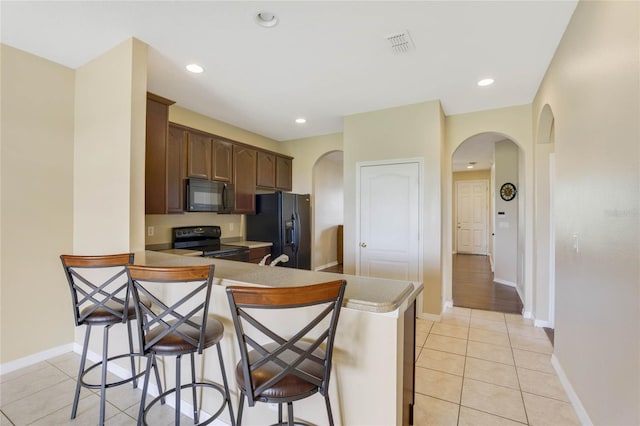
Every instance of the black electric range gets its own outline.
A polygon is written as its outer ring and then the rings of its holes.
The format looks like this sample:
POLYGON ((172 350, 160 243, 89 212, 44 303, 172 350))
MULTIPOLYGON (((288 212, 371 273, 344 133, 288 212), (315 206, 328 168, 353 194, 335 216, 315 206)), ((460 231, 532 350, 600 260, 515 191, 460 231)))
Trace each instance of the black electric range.
POLYGON ((202 252, 201 257, 207 257, 220 258, 228 260, 249 261, 249 247, 222 244, 220 240, 221 234, 221 228, 218 226, 189 226, 187 227, 177 227, 172 229, 172 245, 174 249, 186 249, 200 251, 202 252))

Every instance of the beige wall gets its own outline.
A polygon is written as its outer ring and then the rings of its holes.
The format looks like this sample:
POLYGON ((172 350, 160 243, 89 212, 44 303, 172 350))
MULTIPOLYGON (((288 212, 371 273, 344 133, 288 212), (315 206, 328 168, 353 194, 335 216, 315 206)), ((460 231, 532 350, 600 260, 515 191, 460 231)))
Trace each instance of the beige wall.
POLYGON ((344 218, 345 225, 344 236, 344 273, 356 273, 355 253, 358 242, 356 240, 356 168, 358 162, 410 158, 420 158, 424 160, 423 217, 423 281, 425 289, 423 293, 423 311, 430 314, 440 315, 442 307, 441 242, 441 154, 443 142, 442 114, 439 100, 360 114, 345 117, 344 126, 344 218))
POLYGON ((73 320, 68 286, 62 272, 59 254, 73 252, 73 157, 74 123, 74 71, 40 58, 4 45, 0 45, 1 78, 0 193, 1 198, 0 219, 1 250, 0 259, 0 287, 1 291, 0 324, 0 365, 19 359, 73 342, 73 320))
POLYGON ((281 142, 281 153, 294 157, 293 166, 293 188, 292 192, 306 194, 306 193, 313 194, 313 189, 312 170, 319 159, 324 155, 330 152, 343 150, 343 133, 330 134, 307 138, 292 140, 281 142))
POLYGON ((137 172, 134 177, 131 172, 144 167, 144 145, 146 100, 146 44, 130 39, 76 70, 75 92, 74 155, 74 253, 79 254, 93 254, 135 251, 143 248, 144 232, 141 221, 132 219, 142 217, 144 210, 143 192, 144 172, 137 172))
MULTIPOLYGON (((216 119, 202 115, 193 111, 183 108, 176 104, 172 104, 169 109, 169 120, 172 122, 197 129, 220 136, 276 152, 281 152, 279 143, 276 141, 216 119)), ((162 93, 156 93, 162 97, 162 93)))
POLYGON ((313 170, 313 178, 314 182, 312 215, 313 221, 312 262, 311 269, 316 270, 337 264, 337 255, 338 243, 337 239, 338 225, 342 225, 344 221, 344 201, 343 190, 344 186, 343 175, 343 151, 334 151, 325 155, 318 160, 313 170))
POLYGON ((546 103, 551 107, 554 117, 556 162, 555 208, 556 232, 556 316, 555 355, 593 424, 640 424, 640 272, 638 258, 640 251, 640 190, 640 131, 639 127, 640 107, 640 2, 580 2, 577 7, 533 103, 533 122, 538 123, 540 112, 546 103), (573 249, 573 234, 579 237, 579 252, 573 249))
POLYGON ((495 224, 494 235, 494 280, 499 283, 516 286, 523 299, 523 283, 518 280, 517 272, 518 268, 518 228, 519 224, 518 211, 518 205, 521 197, 520 190, 521 186, 518 179, 518 147, 509 140, 495 142, 494 153, 494 164, 495 170, 494 174, 493 191, 495 195, 495 208, 492 212, 495 224), (516 198, 510 201, 503 200, 500 196, 500 187, 507 182, 513 183, 516 187, 517 193, 516 198))

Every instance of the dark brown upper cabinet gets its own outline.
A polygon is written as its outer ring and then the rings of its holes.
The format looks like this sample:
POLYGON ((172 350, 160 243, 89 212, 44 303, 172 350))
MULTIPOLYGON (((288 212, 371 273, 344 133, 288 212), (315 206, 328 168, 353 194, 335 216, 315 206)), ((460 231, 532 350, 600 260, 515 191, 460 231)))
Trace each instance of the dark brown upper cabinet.
POLYGON ((276 180, 276 156, 270 153, 259 151, 257 151, 257 158, 256 185, 263 188, 275 188, 276 180))
POLYGON ((170 125, 169 130, 167 152, 167 213, 182 213, 184 210, 184 193, 185 189, 184 180, 186 178, 187 132, 180 128, 170 125))
POLYGON ((279 156, 276 156, 276 180, 275 184, 277 189, 288 191, 292 191, 292 158, 279 156))
POLYGON ((187 156, 187 176, 192 178, 211 179, 212 145, 212 143, 210 135, 193 131, 188 131, 187 156))
POLYGON ((212 168, 211 179, 213 180, 225 182, 232 182, 233 178, 233 142, 215 138, 212 141, 212 168))
POLYGON ((147 97, 147 105, 145 163, 145 214, 162 214, 182 212, 182 182, 184 171, 184 146, 182 140, 174 140, 168 125, 168 114, 169 106, 175 102, 148 92, 147 97))
POLYGON ((256 178, 256 168, 257 150, 241 145, 234 145, 233 150, 233 171, 234 177, 236 202, 235 213, 255 213, 256 178))

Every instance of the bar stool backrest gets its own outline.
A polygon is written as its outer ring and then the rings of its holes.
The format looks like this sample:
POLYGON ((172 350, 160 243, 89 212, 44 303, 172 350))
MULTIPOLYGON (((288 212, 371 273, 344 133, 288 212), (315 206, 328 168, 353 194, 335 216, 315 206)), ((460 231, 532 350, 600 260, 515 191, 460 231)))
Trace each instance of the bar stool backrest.
POLYGON ((204 265, 181 267, 160 267, 132 265, 128 267, 131 294, 134 302, 139 327, 140 345, 145 355, 151 352, 157 352, 153 347, 165 339, 171 339, 173 349, 163 351, 162 355, 176 355, 192 352, 202 353, 205 348, 204 344, 209 304, 214 273, 214 265, 204 265), (180 285, 180 293, 189 290, 187 294, 174 301, 162 290, 172 284, 180 285), (151 301, 151 307, 144 303, 145 299, 151 301))
POLYGON ((253 406, 255 401, 272 402, 272 398, 261 396, 264 391, 293 375, 317 387, 306 395, 296 395, 295 400, 317 392, 327 397, 335 333, 347 281, 338 280, 309 286, 276 288, 230 286, 226 288, 241 355, 242 370, 249 406, 253 406), (257 384, 251 372, 269 363, 275 364, 283 370, 270 379, 257 384), (272 323, 286 324, 289 331, 283 332, 280 327, 268 326, 256 318, 260 313, 255 310, 280 310, 279 321, 268 321, 272 323), (319 306, 313 312, 321 311, 311 319, 295 324, 300 315, 292 316, 292 309, 319 306), (303 364, 316 364, 319 368, 304 368, 303 364), (308 372, 319 369, 323 373, 319 376, 308 372), (295 327, 294 333, 290 332, 295 327))
POLYGON ((65 274, 70 287, 73 306, 75 326, 83 325, 87 319, 91 318, 91 322, 96 325, 100 324, 100 318, 104 318, 105 325, 119 321, 126 322, 129 310, 125 308, 129 303, 128 281, 126 271, 126 266, 133 263, 134 257, 133 253, 89 256, 65 255, 60 256, 65 274))

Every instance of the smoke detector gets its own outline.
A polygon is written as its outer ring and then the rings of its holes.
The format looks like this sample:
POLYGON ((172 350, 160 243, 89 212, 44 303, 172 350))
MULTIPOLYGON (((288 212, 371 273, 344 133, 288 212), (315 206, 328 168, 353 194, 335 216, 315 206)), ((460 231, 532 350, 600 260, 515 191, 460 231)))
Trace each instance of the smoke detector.
POLYGON ((414 44, 409 32, 405 30, 403 32, 386 36, 386 38, 389 42, 394 53, 404 53, 414 49, 414 44))

